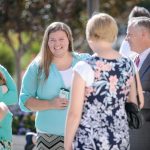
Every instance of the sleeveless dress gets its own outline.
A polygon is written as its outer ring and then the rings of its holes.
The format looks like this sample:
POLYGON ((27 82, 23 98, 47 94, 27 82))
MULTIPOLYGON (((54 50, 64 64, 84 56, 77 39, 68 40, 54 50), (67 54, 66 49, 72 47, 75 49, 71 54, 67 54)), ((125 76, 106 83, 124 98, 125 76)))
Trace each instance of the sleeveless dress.
POLYGON ((86 61, 91 67, 94 72, 94 81, 91 86, 86 87, 85 91, 85 96, 82 114, 80 122, 72 145, 75 150, 130 150, 129 137, 129 129, 127 121, 127 118, 125 110, 125 103, 128 99, 130 88, 130 84, 132 81, 135 73, 135 69, 132 61, 128 58, 123 57, 116 59, 106 59, 95 56, 92 57, 86 60, 86 61))

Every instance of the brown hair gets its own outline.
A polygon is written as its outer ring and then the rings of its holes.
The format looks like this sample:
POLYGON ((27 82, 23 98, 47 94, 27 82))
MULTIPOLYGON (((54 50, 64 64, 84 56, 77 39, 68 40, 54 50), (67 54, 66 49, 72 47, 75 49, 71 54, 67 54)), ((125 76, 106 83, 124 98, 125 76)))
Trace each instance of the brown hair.
POLYGON ((49 74, 49 67, 52 61, 53 57, 52 53, 49 49, 48 43, 49 37, 50 34, 57 31, 64 31, 66 34, 68 38, 69 42, 69 46, 68 51, 72 52, 73 50, 73 41, 72 32, 69 26, 66 24, 62 22, 54 22, 50 24, 45 31, 42 43, 41 49, 38 56, 40 57, 40 66, 39 71, 41 72, 43 70, 45 74, 46 79, 48 78, 49 74))

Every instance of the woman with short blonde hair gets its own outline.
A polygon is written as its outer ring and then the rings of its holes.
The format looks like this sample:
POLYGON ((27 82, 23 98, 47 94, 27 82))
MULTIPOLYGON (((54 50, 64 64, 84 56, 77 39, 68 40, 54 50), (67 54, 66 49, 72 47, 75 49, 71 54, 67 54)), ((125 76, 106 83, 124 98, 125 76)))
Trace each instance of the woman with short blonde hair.
MULTIPOLYGON (((133 63, 130 59, 121 56, 117 51, 112 48, 113 43, 116 39, 118 30, 117 25, 115 21, 109 14, 100 13, 93 16, 88 21, 86 28, 86 35, 88 43, 90 47, 94 53, 94 55, 84 61, 81 61, 75 65, 74 70, 73 83, 72 81, 71 101, 68 113, 66 125, 65 140, 65 150, 75 150, 79 149, 96 150, 130 150, 129 132, 129 128, 125 109, 125 105, 126 101, 130 101, 136 104, 136 93, 134 77, 136 72, 135 71, 135 67, 133 63)), ((138 76, 138 85, 140 93, 140 107, 142 108, 144 104, 143 96, 140 81, 138 76)))

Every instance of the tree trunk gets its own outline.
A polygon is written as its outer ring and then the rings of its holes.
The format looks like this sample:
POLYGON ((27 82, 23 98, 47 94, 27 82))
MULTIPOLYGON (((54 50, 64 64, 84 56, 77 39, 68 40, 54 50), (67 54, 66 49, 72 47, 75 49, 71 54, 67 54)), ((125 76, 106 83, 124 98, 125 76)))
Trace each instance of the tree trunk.
POLYGON ((16 53, 15 58, 15 71, 17 83, 18 95, 20 93, 21 85, 21 57, 19 53, 16 53))

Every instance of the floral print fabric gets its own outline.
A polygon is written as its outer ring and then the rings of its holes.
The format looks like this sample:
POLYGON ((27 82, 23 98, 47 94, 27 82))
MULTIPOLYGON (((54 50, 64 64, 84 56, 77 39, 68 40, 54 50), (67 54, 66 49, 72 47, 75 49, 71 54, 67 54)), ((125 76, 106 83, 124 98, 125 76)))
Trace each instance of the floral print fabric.
POLYGON ((94 72, 94 81, 92 86, 86 87, 85 92, 85 99, 81 118, 80 123, 73 142, 73 149, 78 150, 127 150, 130 148, 129 141, 129 135, 128 131, 129 129, 127 121, 127 118, 125 110, 125 103, 128 98, 130 89, 130 85, 133 79, 135 73, 133 64, 130 59, 122 57, 117 59, 112 59, 112 60, 101 58, 96 56, 92 56, 92 57, 85 61, 90 65, 94 72))
POLYGON ((12 150, 12 143, 8 141, 2 140, 0 140, 0 150, 12 150))

